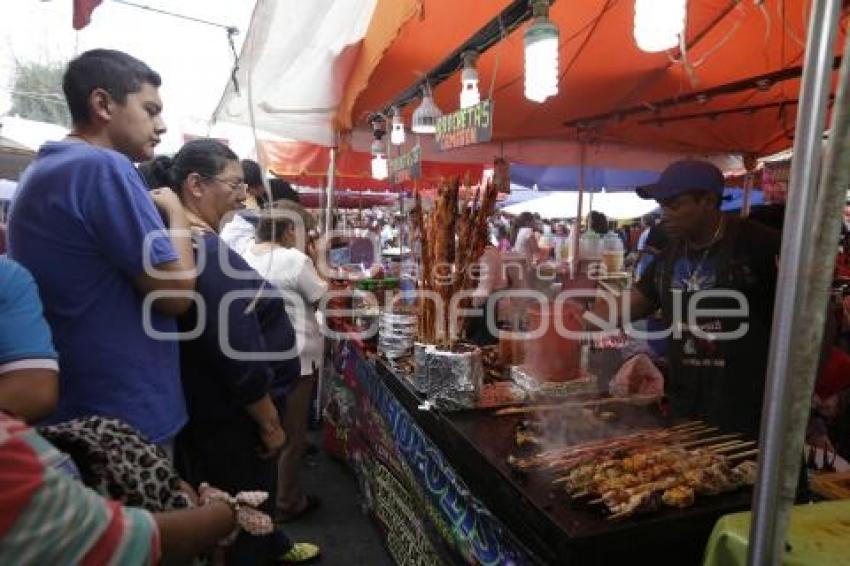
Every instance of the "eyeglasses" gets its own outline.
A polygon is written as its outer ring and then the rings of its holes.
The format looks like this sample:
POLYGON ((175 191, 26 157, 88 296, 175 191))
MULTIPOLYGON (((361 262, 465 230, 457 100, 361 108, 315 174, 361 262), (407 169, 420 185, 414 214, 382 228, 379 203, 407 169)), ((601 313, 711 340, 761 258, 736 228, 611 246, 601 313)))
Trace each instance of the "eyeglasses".
POLYGON ((222 179, 222 178, 200 175, 205 178, 212 181, 216 181, 224 184, 228 186, 234 192, 247 191, 248 187, 247 183, 241 180, 222 179))

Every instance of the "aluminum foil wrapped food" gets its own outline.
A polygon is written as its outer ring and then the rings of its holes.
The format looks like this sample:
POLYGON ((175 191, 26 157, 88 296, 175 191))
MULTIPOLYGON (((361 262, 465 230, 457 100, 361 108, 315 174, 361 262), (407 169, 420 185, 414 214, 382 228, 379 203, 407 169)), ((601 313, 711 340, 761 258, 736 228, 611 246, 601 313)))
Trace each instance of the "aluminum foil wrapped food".
POLYGON ((378 326, 379 330, 378 351, 388 359, 395 359, 410 355, 413 345, 418 323, 417 319, 414 315, 385 312, 379 316, 378 326))
POLYGON ((413 384, 416 389, 443 410, 456 410, 476 407, 484 376, 484 370, 481 350, 474 346, 462 344, 446 350, 433 345, 417 343, 414 347, 414 357, 416 368, 413 377, 413 384))

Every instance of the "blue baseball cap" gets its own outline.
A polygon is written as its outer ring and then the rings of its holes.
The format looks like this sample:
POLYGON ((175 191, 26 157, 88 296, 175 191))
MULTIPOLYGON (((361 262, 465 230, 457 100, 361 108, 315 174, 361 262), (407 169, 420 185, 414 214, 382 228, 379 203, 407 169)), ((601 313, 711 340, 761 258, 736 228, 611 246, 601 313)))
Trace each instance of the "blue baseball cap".
POLYGON ((681 194, 698 191, 714 192, 722 197, 724 190, 725 183, 723 175, 719 168, 709 162, 697 160, 681 160, 671 164, 664 170, 656 183, 636 188, 636 192, 641 198, 662 201, 675 197, 681 194))

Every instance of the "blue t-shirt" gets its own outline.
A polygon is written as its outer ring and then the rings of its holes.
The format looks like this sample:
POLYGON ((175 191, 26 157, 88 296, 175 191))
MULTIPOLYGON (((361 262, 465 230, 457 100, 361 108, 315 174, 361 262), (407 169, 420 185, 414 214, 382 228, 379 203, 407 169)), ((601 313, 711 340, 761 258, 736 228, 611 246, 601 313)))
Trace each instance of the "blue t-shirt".
MULTIPOLYGON (((132 425, 153 442, 162 443, 174 437, 187 419, 180 381, 178 344, 173 340, 156 340, 146 332, 143 322, 143 298, 133 283, 144 270, 144 256, 154 266, 177 259, 177 254, 166 236, 156 238, 146 247, 146 235, 165 228, 140 175, 127 158, 120 153, 79 142, 46 143, 20 181, 9 219, 9 255, 29 269, 37 282, 60 361, 60 403, 50 423, 93 414, 116 417, 132 425)), ((176 319, 153 311, 150 317, 152 330, 176 333, 176 319)))
POLYGON ((42 308, 35 282, 29 272, 18 263, 4 256, 0 256, 0 365, 31 359, 56 359, 56 354, 52 342, 50 330, 43 317, 42 308))

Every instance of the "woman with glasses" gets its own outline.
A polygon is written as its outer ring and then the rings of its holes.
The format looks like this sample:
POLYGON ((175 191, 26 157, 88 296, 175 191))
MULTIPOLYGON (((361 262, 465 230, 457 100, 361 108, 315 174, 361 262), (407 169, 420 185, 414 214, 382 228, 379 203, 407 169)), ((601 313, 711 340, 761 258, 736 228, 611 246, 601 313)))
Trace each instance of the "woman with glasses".
MULTIPOLYGON (((206 482, 228 491, 261 490, 270 494, 262 509, 272 515, 276 496, 277 458, 286 438, 278 411, 300 373, 294 333, 281 298, 261 293, 263 279, 220 239, 218 232, 226 217, 242 207, 247 194, 241 165, 235 153, 216 140, 201 139, 188 142, 172 159, 159 159, 148 166, 152 186, 170 186, 180 197, 191 226, 198 270, 194 306, 178 320, 180 331, 189 335, 181 343, 182 380, 190 420, 178 437, 176 460, 184 478, 194 485, 206 482)), ((288 564, 313 560, 320 553, 316 546, 305 543, 292 544, 279 529, 264 538, 241 535, 226 554, 228 564, 265 564, 269 559, 288 564)))

